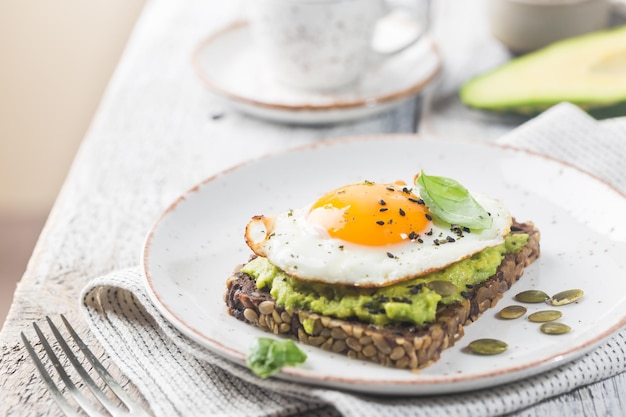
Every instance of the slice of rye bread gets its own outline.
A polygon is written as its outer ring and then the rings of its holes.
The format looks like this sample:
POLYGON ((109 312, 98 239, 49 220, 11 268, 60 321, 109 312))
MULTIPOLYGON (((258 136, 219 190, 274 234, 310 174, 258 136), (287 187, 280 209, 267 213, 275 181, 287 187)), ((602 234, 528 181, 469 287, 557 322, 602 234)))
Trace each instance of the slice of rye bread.
POLYGON ((238 319, 272 333, 291 337, 303 343, 353 358, 375 362, 385 366, 400 368, 417 369, 426 367, 438 360, 442 351, 451 346, 464 335, 464 326, 471 324, 486 310, 495 306, 502 296, 522 275, 526 266, 538 258, 540 251, 540 233, 532 223, 518 223, 514 221, 510 233, 527 233, 529 237, 527 245, 515 254, 506 255, 494 276, 466 291, 462 301, 451 305, 443 305, 438 308, 436 321, 425 325, 403 325, 379 327, 355 320, 339 319, 301 310, 288 311, 276 304, 268 291, 257 289, 254 279, 240 270, 242 265, 237 267, 227 281, 227 289, 224 295, 229 314, 238 319), (302 323, 306 320, 314 320, 313 332, 307 333, 302 323))

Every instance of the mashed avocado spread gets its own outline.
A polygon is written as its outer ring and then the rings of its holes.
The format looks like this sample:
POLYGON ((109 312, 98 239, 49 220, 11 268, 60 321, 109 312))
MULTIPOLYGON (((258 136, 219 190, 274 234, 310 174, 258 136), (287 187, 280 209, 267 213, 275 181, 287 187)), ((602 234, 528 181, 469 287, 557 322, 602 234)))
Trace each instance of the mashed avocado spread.
POLYGON ((241 270, 254 278, 258 289, 267 288, 278 305, 288 310, 299 309, 315 312, 323 315, 346 319, 354 318, 379 326, 394 323, 404 323, 421 325, 435 320, 438 303, 450 304, 461 300, 464 292, 494 275, 505 254, 518 252, 527 242, 528 234, 509 234, 502 245, 486 249, 470 257, 439 271, 420 277, 383 287, 371 288, 363 288, 301 281, 286 274, 263 257, 257 257, 244 266, 241 270), (452 287, 447 284, 445 292, 432 283, 444 280, 455 285, 452 287))

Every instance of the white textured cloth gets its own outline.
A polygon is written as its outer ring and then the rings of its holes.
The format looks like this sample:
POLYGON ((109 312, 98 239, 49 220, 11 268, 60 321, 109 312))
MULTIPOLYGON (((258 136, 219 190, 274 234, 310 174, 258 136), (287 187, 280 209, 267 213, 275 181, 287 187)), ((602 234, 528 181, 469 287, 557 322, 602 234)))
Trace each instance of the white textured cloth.
MULTIPOLYGON (((557 369, 523 380, 486 390, 449 396, 384 398, 320 388, 306 387, 274 379, 263 380, 256 377, 245 368, 228 362, 185 337, 165 320, 151 303, 144 288, 141 269, 137 267, 112 273, 96 279, 83 291, 82 306, 91 329, 114 361, 138 388, 147 400, 156 416, 191 416, 200 415, 223 416, 365 416, 492 416, 506 414, 532 405, 542 400, 626 371, 626 329, 622 329, 590 353, 557 369)), ((572 105, 560 104, 503 137, 500 142, 543 153, 581 167, 626 193, 626 118, 597 122, 572 105)))

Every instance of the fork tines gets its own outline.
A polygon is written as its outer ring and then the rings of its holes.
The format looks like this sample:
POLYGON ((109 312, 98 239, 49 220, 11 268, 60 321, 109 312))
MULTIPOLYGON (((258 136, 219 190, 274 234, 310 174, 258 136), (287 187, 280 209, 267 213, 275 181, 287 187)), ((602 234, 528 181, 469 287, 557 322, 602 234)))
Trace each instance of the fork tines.
MULTIPOLYGON (((64 316, 60 316, 70 335, 85 357, 100 376, 102 380, 127 408, 122 407, 118 402, 111 400, 92 378, 71 349, 58 329, 49 317, 45 317, 58 343, 84 383, 107 411, 113 416, 149 416, 142 407, 133 400, 113 378, 78 335, 64 316)), ((102 412, 79 390, 63 367, 59 358, 38 325, 33 323, 34 328, 48 358, 56 370, 67 389, 78 405, 90 416, 105 416, 102 412)), ((54 399, 62 410, 68 416, 80 416, 63 395, 61 390, 54 380, 24 333, 22 332, 21 337, 26 348, 54 399)))

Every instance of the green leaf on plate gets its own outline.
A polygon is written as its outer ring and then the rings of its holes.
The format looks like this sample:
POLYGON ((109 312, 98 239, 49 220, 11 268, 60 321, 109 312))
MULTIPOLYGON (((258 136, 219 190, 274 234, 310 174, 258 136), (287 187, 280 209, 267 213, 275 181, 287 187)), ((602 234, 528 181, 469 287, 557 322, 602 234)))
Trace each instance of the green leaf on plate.
POLYGON ((428 176, 422 170, 415 182, 420 190, 420 196, 434 217, 442 221, 452 224, 467 227, 471 229, 484 229, 489 228, 492 224, 492 219, 488 212, 472 197, 468 190, 455 180, 450 178, 435 176, 428 176))
POLYGON ((247 365, 255 374, 262 378, 266 378, 275 374, 281 370, 284 366, 293 366, 302 363, 307 359, 307 355, 290 339, 282 341, 269 338, 261 338, 256 339, 250 348, 247 357, 247 365))

